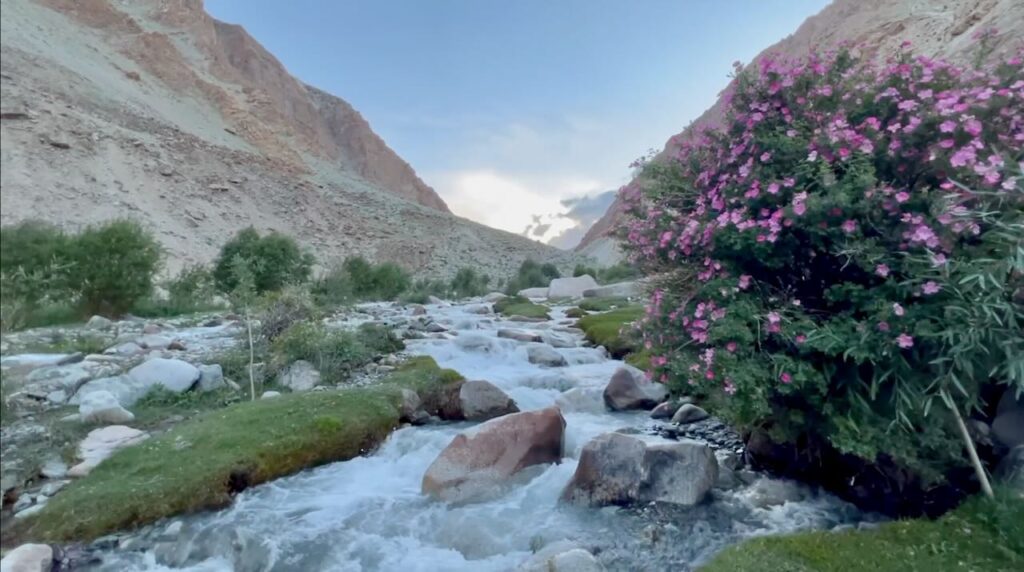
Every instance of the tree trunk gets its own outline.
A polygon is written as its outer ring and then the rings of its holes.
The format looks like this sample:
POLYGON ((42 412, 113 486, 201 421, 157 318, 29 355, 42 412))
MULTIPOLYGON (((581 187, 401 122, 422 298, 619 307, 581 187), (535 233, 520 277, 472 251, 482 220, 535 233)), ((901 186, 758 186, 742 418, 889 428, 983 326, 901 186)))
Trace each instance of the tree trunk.
POLYGON ((245 312, 248 335, 249 350, 250 356, 248 369, 251 394, 251 400, 255 401, 255 385, 253 368, 254 370, 254 346, 252 333, 251 320, 248 308, 246 308, 245 312))
POLYGON ((975 471, 983 492, 987 497, 992 498, 994 493, 987 475, 978 455, 972 439, 962 417, 951 396, 947 393, 944 395, 947 405, 953 413, 961 436, 964 442, 972 465, 975 471))

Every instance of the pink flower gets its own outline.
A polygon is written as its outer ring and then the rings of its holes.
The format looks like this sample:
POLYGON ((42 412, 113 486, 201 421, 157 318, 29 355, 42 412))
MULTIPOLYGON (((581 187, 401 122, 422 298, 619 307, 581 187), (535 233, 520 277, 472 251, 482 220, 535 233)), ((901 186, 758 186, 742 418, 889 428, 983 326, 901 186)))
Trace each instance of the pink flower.
POLYGON ((896 342, 899 347, 905 349, 910 348, 914 346, 914 338, 906 333, 902 333, 896 338, 896 342))
POLYGON ((877 329, 880 331, 884 332, 888 332, 890 329, 889 323, 885 321, 881 321, 877 323, 877 329))
POLYGON ((749 275, 742 275, 739 277, 738 288, 741 290, 745 290, 749 288, 751 281, 752 277, 749 275))
POLYGON ((981 134, 982 130, 982 125, 980 121, 972 117, 966 120, 964 124, 964 129, 972 136, 976 137, 981 134))
POLYGON ((736 393, 737 389, 730 379, 726 378, 723 387, 723 391, 729 395, 733 395, 736 393))
POLYGON ((792 377, 789 373, 785 372, 781 372, 780 379, 782 383, 787 384, 791 383, 792 381, 792 377))
POLYGON ((900 191, 895 196, 897 202, 902 203, 907 202, 910 198, 910 194, 904 191, 900 191))
POLYGON ((885 264, 876 265, 875 274, 881 277, 888 277, 890 271, 889 267, 885 264))
POLYGON ((851 219, 847 219, 841 226, 842 230, 848 234, 851 234, 856 231, 857 227, 857 222, 851 219))
POLYGON ((806 336, 802 334, 800 334, 795 337, 795 342, 798 344, 802 344, 806 342, 806 336))
POLYGON ((767 188, 767 192, 774 195, 778 193, 780 189, 780 185, 778 183, 774 182, 769 184, 767 188))
POLYGON ((731 341, 726 344, 726 348, 730 353, 734 353, 737 349, 738 346, 736 342, 732 341, 731 341))
POLYGON ((802 202, 795 202, 793 206, 794 213, 798 216, 802 216, 806 211, 806 205, 802 202))
POLYGON ((922 285, 922 292, 926 295, 932 295, 938 293, 941 289, 940 285, 934 281, 928 281, 922 285))
POLYGON ((898 303, 894 303, 892 306, 893 313, 897 316, 904 316, 905 312, 904 308, 898 303))
POLYGON ((778 324, 781 319, 780 315, 774 311, 772 311, 767 314, 767 316, 769 323, 774 324, 778 324))
POLYGON ((940 132, 945 133, 951 133, 955 131, 956 127, 956 123, 951 120, 946 120, 939 125, 940 132))
POLYGON ((765 152, 761 154, 760 158, 759 158, 761 162, 765 163, 771 160, 772 154, 769 152, 765 152))
POLYGON ((933 267, 939 267, 944 266, 947 262, 947 257, 943 253, 939 253, 932 256, 931 260, 933 267))

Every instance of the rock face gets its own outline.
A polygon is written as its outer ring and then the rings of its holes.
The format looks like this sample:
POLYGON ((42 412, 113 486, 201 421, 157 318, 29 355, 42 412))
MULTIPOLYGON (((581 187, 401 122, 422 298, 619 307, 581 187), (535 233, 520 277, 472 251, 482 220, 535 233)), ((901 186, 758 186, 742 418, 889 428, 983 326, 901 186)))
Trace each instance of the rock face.
POLYGON ((655 501, 681 505, 693 505, 699 503, 714 485, 719 473, 714 453, 705 443, 687 440, 674 441, 637 435, 626 435, 618 433, 606 433, 595 438, 584 446, 577 469, 562 495, 563 501, 590 506, 623 505, 655 501))
POLYGON ((448 502, 467 502, 484 497, 499 487, 519 471, 534 465, 560 462, 562 457, 565 421, 558 409, 553 407, 537 411, 510 414, 483 423, 471 434, 461 433, 448 445, 426 471, 422 484, 423 493, 448 502))
POLYGON ((646 379, 643 374, 634 368, 623 367, 616 371, 603 393, 604 401, 607 407, 614 411, 619 411, 639 409, 648 410, 652 409, 667 397, 667 391, 662 384, 653 383, 646 379))
POLYGON ((53 550, 49 545, 41 544, 24 544, 9 552, 0 562, 0 572, 50 572, 53 565, 53 550))
POLYGON ((289 388, 294 392, 308 391, 320 384, 320 372, 310 363, 304 360, 297 360, 287 367, 278 378, 279 385, 289 388))
POLYGON ((119 449, 140 443, 149 437, 148 433, 122 425, 113 425, 91 431, 79 445, 78 450, 78 455, 82 462, 72 467, 67 474, 72 477, 82 477, 90 473, 93 469, 119 449))
POLYGON ((464 382, 459 391, 459 398, 463 414, 466 420, 473 421, 484 421, 507 414, 519 412, 519 408, 513 400, 499 388, 489 382, 480 380, 464 382))
POLYGON ((581 258, 510 233, 494 230, 451 215, 442 199, 373 130, 361 114, 345 101, 299 81, 241 27, 210 18, 199 0, 124 3, 111 0, 5 0, 1 32, 4 109, 23 109, 30 120, 2 122, 4 150, 0 172, 4 225, 32 217, 75 228, 132 213, 164 243, 172 274, 186 263, 209 262, 231 235, 250 224, 259 230, 274 229, 317 247, 317 256, 324 260, 358 254, 373 260, 396 262, 418 273, 449 277, 466 264, 492 276, 511 275, 526 257, 568 269, 581 258))
POLYGON ((589 275, 584 275, 577 277, 570 277, 553 279, 550 283, 548 289, 548 298, 578 298, 583 296, 584 291, 598 287, 597 282, 589 275))
POLYGON ((79 407, 79 415, 82 422, 89 423, 122 424, 134 421, 134 415, 129 411, 123 408, 116 397, 108 391, 101 390, 87 394, 81 400, 79 407))

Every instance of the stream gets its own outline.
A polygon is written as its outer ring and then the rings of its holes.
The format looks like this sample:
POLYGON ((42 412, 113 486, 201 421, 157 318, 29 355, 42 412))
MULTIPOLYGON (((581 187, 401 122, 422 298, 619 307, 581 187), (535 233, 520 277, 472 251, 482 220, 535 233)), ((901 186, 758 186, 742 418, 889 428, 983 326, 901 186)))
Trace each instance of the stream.
MULTIPOLYGON (((469 427, 469 423, 406 427, 395 431, 377 451, 368 456, 324 466, 245 490, 228 509, 168 520, 102 545, 89 569, 106 572, 131 570, 250 571, 514 571, 538 548, 555 541, 570 540, 592 552, 607 570, 690 570, 726 546, 753 535, 854 525, 868 517, 836 497, 792 483, 783 483, 786 500, 765 503, 761 486, 767 477, 755 474, 733 489, 716 488, 704 504, 685 508, 662 506, 594 509, 560 505, 557 498, 575 470, 580 449, 593 436, 626 427, 649 429, 655 424, 646 413, 611 413, 597 407, 586 411, 566 411, 565 458, 561 464, 524 470, 512 488, 493 500, 458 506, 430 500, 419 492, 424 471, 455 435, 469 427)), ((443 367, 456 370, 468 379, 485 379, 505 390, 524 412, 553 405, 561 392, 574 387, 603 388, 622 362, 608 358, 602 348, 587 348, 579 331, 566 327, 565 308, 556 307, 549 322, 512 322, 490 314, 475 314, 478 305, 427 305, 428 315, 449 331, 434 338, 407 341, 407 354, 431 356, 443 367), (558 349, 570 365, 548 369, 528 362, 525 343, 497 337, 498 328, 548 332, 571 338, 579 347, 558 349)), ((410 310, 370 304, 363 310, 384 321, 407 317, 410 310)))

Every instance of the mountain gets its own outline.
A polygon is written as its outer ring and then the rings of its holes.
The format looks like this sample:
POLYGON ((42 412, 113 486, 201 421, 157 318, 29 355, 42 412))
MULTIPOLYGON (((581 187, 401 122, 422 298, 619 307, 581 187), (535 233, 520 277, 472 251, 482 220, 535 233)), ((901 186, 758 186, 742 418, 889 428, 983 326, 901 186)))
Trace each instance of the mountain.
POLYGON ((351 254, 396 262, 423 274, 445 276, 464 264, 503 277, 527 257, 569 266, 577 256, 453 216, 442 199, 370 127, 366 120, 344 100, 297 80, 241 27, 210 18, 200 0, 4 0, 0 31, 0 76, 2 144, 0 182, 3 224, 31 218, 49 221, 70 229, 117 217, 135 218, 154 231, 167 250, 171 271, 187 263, 209 261, 232 233, 247 226, 288 233, 313 250, 324 264, 351 254))
MULTIPOLYGON (((769 53, 791 58, 803 57, 812 52, 826 50, 845 42, 883 58, 896 52, 904 41, 909 41, 912 53, 940 58, 964 64, 974 61, 977 42, 971 38, 980 31, 995 28, 998 32, 992 43, 993 51, 990 57, 998 57, 1024 44, 1024 3, 1019 0, 835 0, 818 14, 809 18, 791 35, 766 49, 753 59, 754 64, 769 53)), ((609 236, 625 218, 625 207, 621 200, 616 199, 605 214, 589 230, 575 250, 585 255, 608 250, 612 247, 604 243, 615 241, 609 236)), ((720 100, 682 132, 671 138, 666 144, 663 153, 671 152, 698 127, 717 123, 722 117, 722 104, 720 100)))

